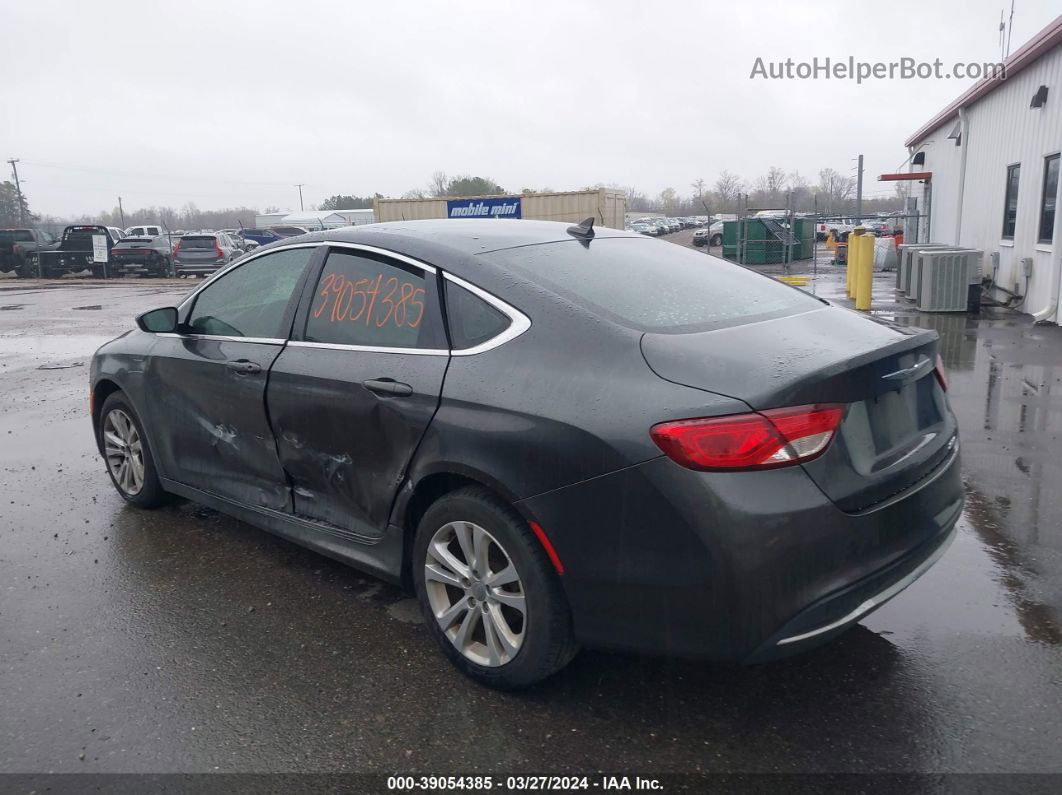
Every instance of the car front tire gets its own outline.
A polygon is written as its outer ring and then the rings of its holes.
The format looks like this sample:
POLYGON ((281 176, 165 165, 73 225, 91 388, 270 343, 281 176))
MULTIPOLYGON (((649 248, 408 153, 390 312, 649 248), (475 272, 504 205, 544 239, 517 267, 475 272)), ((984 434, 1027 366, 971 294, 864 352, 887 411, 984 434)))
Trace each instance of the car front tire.
POLYGON ((426 511, 417 528, 412 559, 414 583, 428 629, 451 662, 467 676, 490 687, 506 690, 524 688, 549 676, 567 664, 578 650, 573 638, 570 613, 558 575, 543 548, 521 515, 482 487, 467 487, 442 497, 426 511))
POLYGON ((106 399, 101 410, 97 433, 99 448, 103 456, 108 473, 114 486, 124 500, 138 507, 149 509, 160 507, 168 501, 168 495, 161 486, 150 445, 139 417, 122 392, 115 392, 106 399))

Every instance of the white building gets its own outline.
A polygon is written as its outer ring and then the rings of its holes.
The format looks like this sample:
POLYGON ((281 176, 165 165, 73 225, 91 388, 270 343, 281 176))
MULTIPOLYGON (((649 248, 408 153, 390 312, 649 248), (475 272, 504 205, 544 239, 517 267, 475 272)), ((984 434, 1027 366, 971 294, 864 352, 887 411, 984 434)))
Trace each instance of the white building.
POLYGON ((1059 173, 1062 144, 1062 15, 1006 60, 1006 80, 987 78, 973 86, 908 139, 909 161, 907 172, 923 175, 911 192, 923 217, 918 240, 984 250, 985 272, 1001 286, 1026 297, 1018 307, 1041 321, 1059 322, 1060 280, 1062 276, 1062 212, 1057 212, 1062 182, 1059 173))
POLYGON ((273 226, 297 226, 305 228, 311 231, 330 228, 336 228, 344 226, 368 224, 374 222, 373 209, 348 209, 268 213, 256 215, 255 224, 257 228, 267 228, 273 226))

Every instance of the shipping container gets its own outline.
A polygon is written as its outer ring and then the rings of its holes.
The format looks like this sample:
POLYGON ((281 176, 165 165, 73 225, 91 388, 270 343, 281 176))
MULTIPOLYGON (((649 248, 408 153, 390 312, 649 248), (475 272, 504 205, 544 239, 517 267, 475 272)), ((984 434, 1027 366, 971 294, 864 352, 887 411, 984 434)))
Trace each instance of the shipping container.
POLYGON ((448 197, 424 199, 377 199, 374 204, 374 217, 378 222, 445 218, 515 218, 579 223, 591 216, 597 225, 618 229, 624 229, 626 198, 625 192, 602 188, 597 190, 553 193, 539 193, 502 196, 448 197))

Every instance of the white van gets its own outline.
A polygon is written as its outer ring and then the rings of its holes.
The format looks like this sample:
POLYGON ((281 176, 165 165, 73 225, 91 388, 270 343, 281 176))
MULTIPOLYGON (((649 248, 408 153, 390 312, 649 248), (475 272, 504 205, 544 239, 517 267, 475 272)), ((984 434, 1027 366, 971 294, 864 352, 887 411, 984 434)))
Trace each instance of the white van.
POLYGON ((156 237, 165 234, 162 228, 156 225, 144 225, 142 226, 135 226, 127 228, 124 232, 124 237, 156 237))

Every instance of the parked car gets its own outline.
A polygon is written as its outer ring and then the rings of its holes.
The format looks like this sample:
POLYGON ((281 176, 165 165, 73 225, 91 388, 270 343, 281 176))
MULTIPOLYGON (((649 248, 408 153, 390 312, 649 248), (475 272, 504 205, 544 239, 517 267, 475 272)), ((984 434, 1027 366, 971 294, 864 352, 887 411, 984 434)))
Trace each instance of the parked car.
POLYGON ((166 234, 166 230, 162 227, 158 225, 142 225, 130 227, 124 230, 123 237, 142 237, 153 238, 161 235, 166 234))
POLYGON ((305 234, 307 234, 309 230, 305 228, 297 226, 288 226, 283 225, 270 227, 270 229, 282 238, 287 238, 305 234))
POLYGON ((135 274, 160 277, 173 275, 173 253, 167 234, 151 237, 125 237, 110 250, 116 274, 135 274))
POLYGON ((19 229, 0 229, 0 272, 14 271, 18 276, 27 276, 34 275, 38 252, 54 250, 60 243, 48 232, 27 228, 19 229))
POLYGON ((328 230, 258 250, 200 287, 179 304, 141 314, 136 329, 99 348, 91 363, 91 415, 100 452, 120 497, 139 508, 159 507, 171 493, 202 503, 415 590, 430 634, 457 668, 480 682, 503 688, 527 686, 563 666, 582 644, 750 663, 799 652, 834 638, 910 584, 944 554, 963 506, 957 435, 933 331, 874 321, 719 258, 707 269, 704 255, 616 230, 534 221, 432 220, 328 230))
POLYGON ((708 227, 699 229, 695 232, 692 241, 694 246, 702 247, 706 246, 716 247, 722 245, 723 235, 723 221, 716 221, 708 227))
POLYGON ((655 236, 657 232, 655 227, 647 223, 636 223, 632 225, 631 231, 644 235, 655 236))
POLYGON ((121 231, 114 227, 91 224, 68 225, 64 230, 59 245, 53 249, 42 253, 38 256, 40 275, 46 278, 89 270, 93 276, 99 278, 110 274, 110 252, 121 237, 121 231), (101 235, 105 240, 108 262, 96 262, 94 258, 94 239, 101 235))
POLYGON ((261 245, 266 245, 284 239, 284 237, 269 227, 261 229, 242 229, 242 236, 244 240, 252 240, 261 245))
POLYGON ((173 268, 176 276, 201 276, 210 274, 227 265, 243 252, 224 232, 210 232, 208 233, 189 233, 182 236, 173 251, 173 268))

